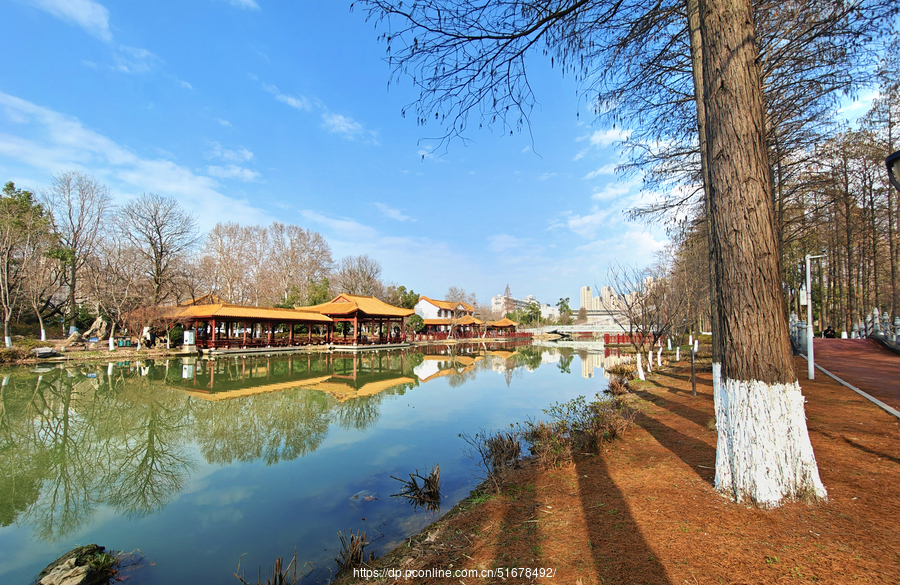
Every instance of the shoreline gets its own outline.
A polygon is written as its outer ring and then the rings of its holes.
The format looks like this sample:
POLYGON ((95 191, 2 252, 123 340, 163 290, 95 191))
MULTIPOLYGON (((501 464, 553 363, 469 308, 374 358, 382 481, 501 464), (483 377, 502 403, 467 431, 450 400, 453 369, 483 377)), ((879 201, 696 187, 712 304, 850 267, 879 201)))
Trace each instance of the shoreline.
POLYGON ((597 585, 611 583, 767 583, 787 581, 840 583, 900 581, 900 558, 877 551, 896 551, 900 530, 892 520, 900 508, 900 466, 894 454, 900 451, 900 423, 832 380, 801 380, 811 439, 828 493, 828 501, 794 501, 770 510, 733 502, 714 490, 715 446, 711 371, 698 372, 698 397, 691 397, 690 364, 683 361, 648 375, 647 382, 630 381, 632 397, 639 410, 636 428, 595 455, 577 455, 572 463, 548 468, 526 461, 513 471, 498 495, 471 493, 448 512, 364 568, 375 572, 342 575, 333 582, 342 585, 416 583, 420 585, 526 583, 597 585), (532 569, 531 574, 512 575, 512 569, 532 569), (552 575, 539 575, 540 569, 553 570, 552 575))

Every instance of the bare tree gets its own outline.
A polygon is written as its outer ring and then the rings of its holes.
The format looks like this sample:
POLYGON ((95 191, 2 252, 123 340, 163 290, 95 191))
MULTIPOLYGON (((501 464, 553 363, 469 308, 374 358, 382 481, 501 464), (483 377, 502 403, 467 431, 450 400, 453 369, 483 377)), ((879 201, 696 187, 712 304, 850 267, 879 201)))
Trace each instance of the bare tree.
POLYGON ((93 253, 101 234, 101 229, 109 217, 112 205, 108 188, 96 181, 93 177, 77 171, 69 171, 55 175, 49 189, 41 193, 42 197, 47 203, 52 215, 54 227, 67 264, 68 306, 66 325, 72 326, 77 305, 77 296, 79 274, 89 255, 93 253))
POLYGON ((231 303, 244 304, 248 302, 246 281, 249 270, 244 238, 245 233, 239 224, 231 222, 218 224, 207 234, 202 251, 200 262, 203 277, 211 293, 231 303))
POLYGON ((36 256, 33 261, 26 265, 25 290, 31 306, 39 322, 41 342, 47 340, 44 313, 52 303, 53 296, 61 289, 64 277, 65 264, 61 260, 55 236, 48 231, 44 237, 36 238, 36 256))
POLYGON ((617 294, 603 297, 604 308, 619 327, 629 335, 630 342, 638 354, 650 351, 684 321, 687 296, 672 291, 672 278, 665 263, 661 262, 654 267, 642 269, 633 266, 614 264, 609 267, 608 278, 617 294))
MULTIPOLYGON (((700 120, 708 163, 707 200, 711 249, 711 287, 714 291, 714 380, 718 430, 716 488, 739 501, 750 500, 770 507, 803 494, 825 495, 807 433, 801 392, 792 365, 781 283, 778 236, 772 204, 774 193, 767 152, 765 102, 761 80, 763 56, 759 51, 752 0, 698 0, 699 58, 683 69, 692 71, 699 62, 704 111, 700 120)), ((525 55, 534 50, 543 50, 579 80, 609 73, 613 98, 626 99, 627 80, 651 76, 643 65, 670 48, 671 40, 690 36, 664 33, 685 30, 684 22, 671 14, 682 3, 654 4, 608 0, 558 0, 536 3, 525 0, 490 0, 477 6, 465 0, 422 0, 411 3, 387 0, 366 0, 371 15, 382 20, 395 76, 409 75, 421 91, 414 107, 420 125, 431 119, 444 125, 444 139, 465 134, 469 114, 505 132, 524 127, 535 100, 525 72, 525 55), (655 42, 657 51, 640 50, 655 42)), ((614 99, 597 106, 614 113, 618 105, 614 99)), ((670 101, 690 100, 692 92, 670 95, 670 101)))
POLYGON ((377 296, 382 286, 380 281, 381 267, 378 261, 364 254, 359 256, 347 256, 342 259, 335 275, 336 285, 341 292, 358 295, 372 295, 377 296))
POLYGON ((151 283, 151 303, 157 306, 168 294, 168 288, 171 283, 173 263, 196 243, 198 238, 196 220, 191 214, 182 209, 176 200, 151 193, 145 193, 123 206, 118 213, 119 230, 123 241, 127 242, 139 251, 145 263, 147 275, 151 283))
POLYGON ((475 293, 469 293, 460 287, 450 286, 444 300, 453 303, 453 307, 450 322, 450 332, 451 338, 455 331, 459 319, 470 312, 474 312, 475 306, 477 303, 477 297, 475 293))
POLYGON ((0 305, 3 309, 4 339, 6 347, 11 347, 10 322, 14 311, 22 293, 26 286, 26 280, 35 263, 39 262, 46 249, 45 245, 50 233, 50 220, 42 205, 36 202, 34 196, 31 192, 15 188, 14 183, 7 181, 0 196, 0 305))
POLYGON ((98 313, 107 315, 110 321, 109 350, 113 351, 115 347, 114 339, 117 325, 124 326, 128 314, 138 308, 150 292, 144 268, 144 253, 137 247, 111 234, 97 244, 95 253, 88 257, 85 265, 86 271, 87 291, 98 307, 98 313))

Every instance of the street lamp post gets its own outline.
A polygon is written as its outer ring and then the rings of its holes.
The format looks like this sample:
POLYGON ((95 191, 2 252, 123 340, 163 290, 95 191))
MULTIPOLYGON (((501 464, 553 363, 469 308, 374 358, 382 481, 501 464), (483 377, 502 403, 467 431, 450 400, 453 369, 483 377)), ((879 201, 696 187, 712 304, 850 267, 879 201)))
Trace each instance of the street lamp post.
POLYGON ((808 369, 808 380, 815 380, 814 365, 814 335, 812 317, 812 300, 811 277, 811 260, 825 257, 824 254, 815 256, 807 254, 805 257, 806 261, 806 276, 807 298, 807 347, 808 369))

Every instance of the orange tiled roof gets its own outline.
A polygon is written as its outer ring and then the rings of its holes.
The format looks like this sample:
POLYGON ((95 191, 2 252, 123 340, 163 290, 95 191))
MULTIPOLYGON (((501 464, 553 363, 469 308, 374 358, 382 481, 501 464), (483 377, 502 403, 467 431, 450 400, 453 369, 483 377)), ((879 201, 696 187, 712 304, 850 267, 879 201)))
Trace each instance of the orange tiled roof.
POLYGON ((483 325, 483 321, 480 320, 470 315, 466 315, 458 320, 457 323, 459 325, 483 325))
POLYGON ((205 305, 190 305, 182 307, 173 307, 166 312, 179 319, 198 319, 221 318, 273 320, 284 322, 331 323, 332 319, 322 314, 299 311, 294 309, 257 307, 220 303, 205 305))
POLYGON ((517 323, 509 319, 504 317, 503 319, 496 321, 488 322, 488 327, 516 327, 517 323))
POLYGON ((412 315, 415 311, 390 305, 372 296, 353 295, 342 293, 330 302, 306 307, 296 307, 298 311, 319 313, 325 315, 348 315, 357 311, 371 317, 383 316, 390 317, 407 317, 412 315))
POLYGON ((451 319, 423 319, 423 323, 427 326, 446 325, 451 325, 451 319))
POLYGON ((426 296, 422 296, 418 299, 421 301, 424 300, 442 309, 454 311, 458 306, 462 306, 466 311, 470 312, 474 311, 474 307, 467 303, 461 302, 456 303, 444 300, 435 300, 426 296))

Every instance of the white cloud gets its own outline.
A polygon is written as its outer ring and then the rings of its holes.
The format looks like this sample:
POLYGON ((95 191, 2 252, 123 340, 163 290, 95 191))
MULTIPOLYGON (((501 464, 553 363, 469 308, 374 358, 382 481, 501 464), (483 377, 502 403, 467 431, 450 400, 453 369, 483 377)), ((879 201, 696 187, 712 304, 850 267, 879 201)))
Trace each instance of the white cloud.
MULTIPOLYGON (((323 125, 329 132, 340 135, 349 140, 366 142, 372 144, 378 144, 375 133, 367 130, 358 122, 347 116, 330 112, 326 106, 318 101, 302 96, 293 96, 283 93, 274 85, 262 83, 263 89, 275 96, 276 100, 280 101, 296 109, 303 111, 312 111, 316 109, 320 111, 323 125)), ((250 77, 256 79, 254 75, 250 77)))
POLYGON ((114 50, 113 57, 115 65, 113 69, 126 73, 146 73, 155 67, 161 60, 155 55, 146 49, 129 47, 122 45, 117 45, 114 50))
POLYGON ((607 146, 626 140, 630 135, 630 131, 623 131, 619 129, 610 129, 603 131, 595 131, 589 138, 591 146, 607 146))
POLYGON ((215 118, 215 122, 216 120, 220 125, 228 127, 232 127, 232 124, 227 120, 220 118, 215 118))
POLYGON ((612 163, 603 166, 589 173, 583 177, 584 180, 588 180, 593 179, 599 176, 608 175, 615 175, 615 170, 617 165, 612 163))
POLYGON ((259 6, 255 0, 223 0, 234 6, 241 8, 253 10, 260 10, 259 6))
POLYGON ((520 250, 529 244, 529 240, 506 234, 496 234, 488 238, 488 249, 494 252, 507 252, 513 250, 520 250))
POLYGON ((259 173, 233 164, 230 164, 224 167, 216 166, 208 166, 207 171, 209 175, 220 178, 231 178, 243 181, 254 181, 259 175, 259 173))
POLYGON ((590 212, 584 215, 579 215, 568 212, 564 215, 563 219, 554 221, 549 228, 566 228, 575 233, 585 238, 593 238, 600 229, 604 228, 611 218, 611 210, 607 209, 602 209, 596 205, 591 208, 590 212))
POLYGON ((225 161, 236 162, 245 162, 253 159, 255 154, 243 147, 232 149, 224 148, 219 142, 211 142, 210 149, 205 155, 209 158, 218 158, 225 161))
POLYGON ((312 109, 312 104, 308 99, 302 96, 298 97, 291 96, 283 93, 274 85, 263 83, 262 86, 264 90, 274 95, 277 100, 301 111, 308 111, 312 109))
POLYGON ((408 221, 416 222, 416 219, 403 214, 400 210, 393 208, 379 202, 372 202, 376 207, 384 216, 401 222, 408 221))
POLYGON ((322 116, 325 125, 331 132, 352 135, 357 135, 363 132, 362 126, 351 118, 336 114, 325 112, 322 116))
POLYGON ((557 175, 558 174, 554 172, 552 173, 544 173, 538 177, 538 180, 544 181, 552 177, 557 175))
POLYGON ((598 130, 589 135, 579 137, 575 140, 580 142, 588 139, 589 145, 577 153, 573 159, 575 161, 579 160, 585 156, 592 148, 603 148, 628 139, 631 133, 631 130, 611 129, 606 130, 598 130))
POLYGON ((188 82, 179 79, 175 79, 179 84, 182 87, 188 89, 193 90, 193 86, 188 82))
POLYGON ((340 234, 344 237, 350 237, 356 240, 364 240, 376 237, 378 233, 376 229, 361 224, 354 220, 349 218, 335 218, 312 211, 304 209, 301 213, 304 218, 326 226, 331 229, 334 233, 340 234))
POLYGON ((849 114, 856 114, 868 111, 871 107, 874 100, 878 99, 882 96, 879 91, 875 90, 860 95, 858 99, 838 109, 838 113, 846 117, 849 114))
POLYGON ((592 199, 600 201, 609 201, 630 193, 634 184, 617 182, 618 183, 610 183, 599 189, 595 190, 591 197, 592 199))
MULTIPOLYGON (((112 46, 114 64, 113 69, 127 73, 144 73, 153 68, 160 60, 157 56, 145 49, 125 46, 115 43, 109 27, 109 12, 104 6, 91 0, 27 0, 34 6, 62 20, 80 27, 89 34, 112 46)), ((91 62, 82 62, 88 66, 96 66, 91 62)))
POLYGON ((90 34, 106 42, 112 42, 112 35, 109 29, 109 13, 105 7, 91 0, 30 0, 31 4, 43 10, 60 19, 80 27, 90 34))
POLYGON ((0 120, 7 119, 16 123, 15 133, 0 133, 0 160, 7 158, 43 172, 48 183, 50 174, 72 169, 91 173, 100 181, 108 184, 116 197, 122 199, 143 192, 153 192, 176 197, 185 208, 198 216, 202 229, 208 229, 220 221, 233 221, 237 217, 241 222, 263 224, 271 223, 272 219, 266 212, 242 200, 226 196, 218 190, 220 185, 213 179, 197 174, 171 160, 144 158, 110 139, 86 127, 77 119, 34 104, 0 91, 0 120))

